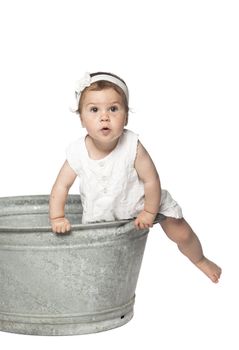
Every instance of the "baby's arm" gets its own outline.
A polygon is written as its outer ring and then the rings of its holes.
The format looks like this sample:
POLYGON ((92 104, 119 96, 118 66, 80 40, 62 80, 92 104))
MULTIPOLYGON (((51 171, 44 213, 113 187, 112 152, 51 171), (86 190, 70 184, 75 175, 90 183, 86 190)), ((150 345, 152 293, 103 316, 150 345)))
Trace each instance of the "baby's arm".
POLYGON ((65 217, 65 205, 67 198, 69 190, 75 180, 76 176, 77 176, 66 160, 61 169, 53 186, 50 197, 49 209, 50 219, 52 227, 52 231, 56 233, 64 233, 70 230, 70 225, 69 221, 65 217))
POLYGON ((161 189, 160 181, 158 173, 154 164, 150 156, 146 150, 139 141, 135 163, 135 168, 137 172, 139 177, 144 184, 145 198, 144 205, 144 209, 138 216, 135 221, 135 226, 140 229, 152 227, 155 218, 159 210, 160 205, 161 189))

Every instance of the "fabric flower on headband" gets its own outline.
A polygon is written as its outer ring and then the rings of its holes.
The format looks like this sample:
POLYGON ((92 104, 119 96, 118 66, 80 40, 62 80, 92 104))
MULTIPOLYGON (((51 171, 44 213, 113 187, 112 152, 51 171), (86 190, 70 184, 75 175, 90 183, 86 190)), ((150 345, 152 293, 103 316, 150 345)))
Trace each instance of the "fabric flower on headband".
POLYGON ((75 94, 77 101, 78 103, 79 101, 80 95, 81 93, 85 88, 90 86, 91 82, 91 78, 90 73, 87 72, 81 80, 76 81, 75 90, 75 94))

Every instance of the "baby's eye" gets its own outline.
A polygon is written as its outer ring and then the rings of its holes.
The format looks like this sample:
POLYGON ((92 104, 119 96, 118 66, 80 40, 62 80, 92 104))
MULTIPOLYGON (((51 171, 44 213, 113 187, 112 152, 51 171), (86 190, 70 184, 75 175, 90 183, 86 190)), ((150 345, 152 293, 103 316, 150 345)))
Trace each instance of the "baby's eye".
POLYGON ((98 110, 98 108, 96 107, 92 107, 91 106, 90 111, 96 113, 98 110))
POLYGON ((110 109, 111 112, 115 112, 118 111, 118 107, 116 106, 111 106, 110 109))

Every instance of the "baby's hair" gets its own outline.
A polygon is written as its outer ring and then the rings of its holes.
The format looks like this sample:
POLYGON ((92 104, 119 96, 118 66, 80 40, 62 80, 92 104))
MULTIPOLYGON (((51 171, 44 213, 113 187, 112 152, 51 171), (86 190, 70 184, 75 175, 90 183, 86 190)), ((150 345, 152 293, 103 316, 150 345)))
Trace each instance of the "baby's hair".
POLYGON ((92 77, 98 75, 109 75, 118 79, 121 81, 127 86, 124 80, 118 76, 112 73, 106 72, 94 72, 96 73, 91 73, 90 76, 92 77))
MULTIPOLYGON (((123 90, 117 85, 112 82, 105 80, 100 80, 93 83, 82 91, 79 101, 78 107, 76 111, 75 112, 80 115, 82 107, 82 102, 84 98, 85 93, 88 91, 98 91, 111 88, 113 89, 121 96, 126 113, 128 114, 129 109, 128 102, 127 98, 123 90)), ((123 79, 122 79, 118 76, 114 74, 106 72, 96 72, 90 74, 90 78, 99 75, 108 75, 118 79, 126 86, 127 86, 123 79)))

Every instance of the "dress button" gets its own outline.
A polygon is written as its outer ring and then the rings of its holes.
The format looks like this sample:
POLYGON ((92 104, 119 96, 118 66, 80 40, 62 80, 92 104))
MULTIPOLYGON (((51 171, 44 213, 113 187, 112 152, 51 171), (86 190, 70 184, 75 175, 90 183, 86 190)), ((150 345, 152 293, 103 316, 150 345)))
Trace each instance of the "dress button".
POLYGON ((104 188, 103 191, 103 193, 107 193, 107 188, 104 188))
POLYGON ((102 180, 105 181, 107 180, 107 176, 102 176, 102 180))
POLYGON ((102 167, 104 167, 104 162, 99 162, 99 166, 102 167))

